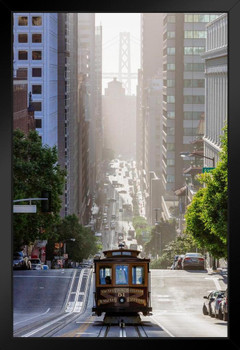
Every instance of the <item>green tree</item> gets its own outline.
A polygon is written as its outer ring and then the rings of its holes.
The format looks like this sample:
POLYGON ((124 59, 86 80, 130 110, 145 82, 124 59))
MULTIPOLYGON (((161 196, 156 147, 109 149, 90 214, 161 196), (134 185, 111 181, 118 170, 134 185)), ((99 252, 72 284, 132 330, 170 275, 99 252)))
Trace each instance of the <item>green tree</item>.
MULTIPOLYGON (((30 131, 26 136, 21 130, 17 129, 13 133, 13 200, 29 198, 40 198, 43 189, 51 191, 51 213, 41 213, 41 201, 33 201, 32 204, 36 204, 38 213, 34 214, 27 213, 23 214, 14 213, 13 218, 14 249, 19 249, 21 245, 33 243, 37 239, 43 240, 53 238, 56 233, 56 226, 60 218, 59 213, 61 206, 61 201, 60 196, 63 194, 65 171, 61 170, 57 162, 58 158, 56 146, 52 148, 42 145, 40 137, 36 131, 30 131)), ((20 204, 29 204, 29 202, 20 202, 20 204)))
POLYGON ((175 238, 176 234, 176 224, 175 220, 168 221, 160 220, 157 225, 152 228, 150 236, 150 240, 144 245, 145 251, 154 255, 155 256, 160 254, 168 243, 175 238))
POLYGON ((186 233, 192 236, 200 247, 204 247, 211 252, 214 257, 219 258, 223 257, 227 259, 227 225, 228 193, 227 148, 227 125, 223 128, 224 133, 221 138, 222 146, 219 156, 220 159, 215 169, 208 173, 202 174, 198 177, 201 184, 205 184, 205 187, 200 189, 195 195, 191 203, 188 207, 185 215, 186 221, 186 233))
POLYGON ((136 232, 136 238, 139 244, 142 245, 145 243, 144 238, 150 236, 151 230, 151 226, 148 225, 147 221, 144 217, 138 216, 134 216, 132 222, 133 226, 136 232), (143 232, 145 233, 145 237, 143 237, 143 232))
POLYGON ((96 238, 94 234, 90 229, 83 226, 79 223, 78 217, 74 213, 73 215, 69 215, 62 219, 60 224, 57 227, 58 242, 66 243, 67 251, 69 255, 69 259, 79 262, 89 257, 89 255, 94 255, 98 250, 97 242, 96 238))

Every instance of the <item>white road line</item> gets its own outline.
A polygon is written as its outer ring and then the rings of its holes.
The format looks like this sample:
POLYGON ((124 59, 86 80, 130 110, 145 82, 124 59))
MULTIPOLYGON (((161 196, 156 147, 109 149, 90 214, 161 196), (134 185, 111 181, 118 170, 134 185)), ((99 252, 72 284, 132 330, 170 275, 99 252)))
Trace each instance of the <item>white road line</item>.
POLYGON ((14 326, 20 323, 25 322, 37 317, 44 315, 49 312, 50 308, 48 308, 47 311, 41 314, 39 314, 30 318, 24 320, 14 323, 14 326))
POLYGON ((222 286, 221 288, 219 281, 218 283, 218 279, 214 278, 206 278, 204 279, 212 280, 215 284, 217 290, 222 290, 222 286))
POLYGON ((160 324, 160 323, 155 317, 151 316, 151 317, 162 329, 172 337, 174 337, 174 335, 163 326, 160 324))
POLYGON ((24 335, 21 336, 23 337, 29 337, 36 333, 53 324, 68 316, 68 314, 64 314, 64 315, 52 321, 47 323, 41 327, 38 328, 24 335))

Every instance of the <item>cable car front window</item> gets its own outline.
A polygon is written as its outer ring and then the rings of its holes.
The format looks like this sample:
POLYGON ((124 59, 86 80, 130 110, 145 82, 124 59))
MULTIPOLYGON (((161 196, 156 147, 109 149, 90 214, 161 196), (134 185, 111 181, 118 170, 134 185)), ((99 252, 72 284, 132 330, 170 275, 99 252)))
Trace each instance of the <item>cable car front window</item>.
POLYGON ((112 278, 112 268, 110 267, 101 267, 99 270, 99 284, 105 285, 106 284, 111 284, 112 278))
POLYGON ((132 284, 144 284, 144 270, 143 266, 136 266, 132 267, 132 284))
POLYGON ((123 285, 128 284, 128 266, 126 265, 116 265, 116 284, 121 285, 123 285))

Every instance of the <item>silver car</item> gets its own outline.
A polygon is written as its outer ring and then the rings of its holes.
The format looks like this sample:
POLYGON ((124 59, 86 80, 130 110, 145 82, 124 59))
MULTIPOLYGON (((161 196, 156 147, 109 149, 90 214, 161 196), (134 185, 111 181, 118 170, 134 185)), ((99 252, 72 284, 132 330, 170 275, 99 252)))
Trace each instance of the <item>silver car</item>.
POLYGON ((205 268, 205 259, 202 254, 194 252, 195 253, 186 253, 183 258, 182 261, 182 269, 199 269, 204 270, 205 268))

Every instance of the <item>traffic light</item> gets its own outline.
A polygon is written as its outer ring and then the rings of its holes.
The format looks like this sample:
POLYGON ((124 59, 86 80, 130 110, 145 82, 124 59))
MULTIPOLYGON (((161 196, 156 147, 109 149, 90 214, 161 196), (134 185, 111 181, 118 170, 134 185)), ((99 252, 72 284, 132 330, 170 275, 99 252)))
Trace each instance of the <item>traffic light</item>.
POLYGON ((51 204, 51 191, 47 190, 43 190, 41 194, 41 198, 48 198, 48 200, 42 200, 41 203, 41 211, 47 213, 45 212, 50 212, 52 211, 51 204))

